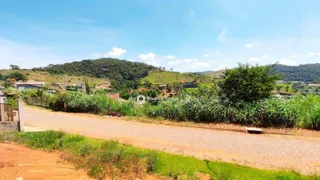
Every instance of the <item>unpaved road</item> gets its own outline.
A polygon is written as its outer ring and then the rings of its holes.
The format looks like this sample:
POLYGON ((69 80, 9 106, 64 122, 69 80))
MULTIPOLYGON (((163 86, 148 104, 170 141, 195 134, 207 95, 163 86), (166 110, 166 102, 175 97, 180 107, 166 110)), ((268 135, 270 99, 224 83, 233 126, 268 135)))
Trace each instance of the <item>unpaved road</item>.
POLYGON ((28 107, 24 107, 23 117, 26 125, 47 129, 58 130, 106 139, 112 139, 142 147, 161 150, 168 152, 194 156, 200 158, 218 160, 237 163, 260 168, 273 169, 285 168, 290 170, 294 169, 305 174, 311 174, 316 172, 320 173, 320 139, 313 139, 309 138, 265 135, 253 135, 235 132, 218 131, 202 129, 172 126, 149 124, 121 120, 112 117, 108 118, 103 118, 92 116, 63 113, 64 112, 51 112, 35 108, 28 107))
POLYGON ((8 144, 4 144, 0 143, 0 180, 14 180, 18 178, 22 178, 25 180, 66 180, 64 179, 73 180, 88 180, 92 179, 88 177, 84 171, 80 170, 76 171, 72 164, 60 163, 59 162, 60 159, 58 154, 45 152, 34 150, 24 147, 18 145, 8 144))

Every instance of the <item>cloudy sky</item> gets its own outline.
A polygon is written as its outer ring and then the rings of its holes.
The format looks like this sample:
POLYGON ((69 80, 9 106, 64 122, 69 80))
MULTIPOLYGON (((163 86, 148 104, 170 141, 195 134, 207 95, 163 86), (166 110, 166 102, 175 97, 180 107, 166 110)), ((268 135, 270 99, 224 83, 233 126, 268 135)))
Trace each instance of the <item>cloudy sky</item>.
POLYGON ((263 65, 277 62, 288 65, 294 65, 310 63, 320 63, 320 0, 174 0, 57 0, 53 1, 33 0, 24 1, 18 0, 0 0, 0 69, 9 68, 9 64, 16 64, 22 67, 29 68, 74 61, 104 57, 114 57, 127 60, 143 62, 157 66, 163 66, 168 69, 172 68, 177 71, 205 71, 236 67, 238 62, 263 65))

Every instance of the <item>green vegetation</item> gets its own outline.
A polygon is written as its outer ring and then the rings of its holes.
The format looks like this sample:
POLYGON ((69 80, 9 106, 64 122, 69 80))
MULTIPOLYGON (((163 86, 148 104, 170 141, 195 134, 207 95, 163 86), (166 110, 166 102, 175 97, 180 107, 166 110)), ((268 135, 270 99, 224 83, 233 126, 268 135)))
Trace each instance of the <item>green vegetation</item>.
POLYGON ((46 67, 42 68, 34 68, 33 70, 49 72, 53 74, 63 74, 76 75, 80 76, 81 75, 85 75, 90 77, 101 78, 110 78, 112 86, 115 90, 130 89, 136 89, 140 83, 140 79, 147 76, 149 71, 155 69, 155 67, 148 65, 144 63, 133 62, 111 58, 103 58, 96 60, 85 60, 77 62, 66 63, 61 65, 50 65, 46 67))
POLYGON ((312 82, 316 83, 320 82, 320 64, 318 63, 316 64, 307 64, 305 65, 293 66, 277 65, 273 68, 275 72, 276 73, 283 77, 284 80, 289 81, 297 81, 312 82))
MULTIPOLYGON (((278 65, 273 66, 272 70, 277 74, 281 76, 283 80, 288 81, 302 81, 307 82, 320 83, 320 63, 315 63, 317 64, 308 64, 296 66, 290 66, 282 65, 276 64, 278 65)), ((222 75, 225 70, 221 70, 217 71, 212 71, 202 73, 206 75, 220 77, 218 76, 222 75)))
POLYGON ((17 81, 21 81, 20 80, 24 81, 28 80, 27 76, 24 74, 18 71, 13 71, 15 72, 12 72, 8 74, 2 74, 1 72, 0 80, 5 80, 13 78, 17 81))
POLYGON ((105 115, 108 111, 117 112, 123 115, 130 116, 160 117, 171 120, 216 123, 220 122, 268 127, 299 127, 313 129, 320 129, 320 96, 310 95, 306 97, 302 96, 297 96, 291 99, 285 100, 274 98, 270 98, 258 101, 243 103, 237 106, 221 100, 216 97, 218 90, 213 88, 203 88, 193 92, 192 96, 188 95, 184 95, 179 98, 171 98, 154 102, 147 103, 143 105, 137 105, 133 100, 125 101, 118 101, 110 98, 102 93, 98 93, 90 95, 78 92, 69 92, 66 94, 45 95, 46 98, 41 98, 30 91, 23 91, 22 95, 28 103, 28 97, 35 96, 44 102, 40 104, 49 103, 49 108, 56 110, 64 110, 64 101, 67 104, 66 111, 73 112, 90 112, 105 115))
POLYGON ((168 84, 172 84, 176 82, 188 82, 199 81, 204 82, 209 81, 209 78, 207 76, 203 75, 196 74, 192 73, 186 73, 172 72, 168 71, 152 70, 146 77, 141 80, 143 85, 145 81, 146 82, 149 82, 154 85, 168 84))
POLYGON ((271 66, 251 66, 248 64, 244 65, 240 64, 238 68, 230 70, 226 70, 225 74, 225 79, 219 83, 220 89, 221 87, 220 95, 222 98, 226 98, 228 101, 232 103, 251 102, 267 98, 271 96, 271 93, 274 88, 276 84, 276 81, 279 77, 276 75, 271 75, 271 66))
POLYGON ((52 74, 48 72, 39 71, 25 70, 0 70, 0 75, 1 73, 3 77, 9 76, 8 75, 13 73, 18 72, 24 75, 30 80, 46 82, 47 84, 54 83, 63 83, 72 84, 83 83, 84 78, 86 78, 90 83, 95 84, 105 81, 110 81, 106 78, 98 78, 88 77, 83 75, 79 76, 71 75, 65 74, 67 75, 59 74, 52 74))
POLYGON ((171 177, 174 179, 179 179, 189 177, 188 179, 196 179, 197 173, 204 173, 210 175, 211 179, 230 179, 234 180, 239 179, 289 179, 315 179, 319 179, 318 175, 310 176, 305 176, 293 171, 273 171, 261 170, 240 165, 215 161, 201 160, 191 157, 170 154, 163 152, 133 147, 134 146, 119 143, 114 141, 108 141, 89 138, 77 135, 66 134, 62 132, 44 131, 45 132, 22 133, 0 133, 0 142, 13 142, 25 145, 32 148, 41 149, 48 151, 58 150, 64 152, 61 156, 62 160, 74 163, 76 168, 83 169, 92 177, 96 179, 102 179, 109 176, 112 179, 128 179, 143 178, 146 173, 152 173, 163 176, 171 177))

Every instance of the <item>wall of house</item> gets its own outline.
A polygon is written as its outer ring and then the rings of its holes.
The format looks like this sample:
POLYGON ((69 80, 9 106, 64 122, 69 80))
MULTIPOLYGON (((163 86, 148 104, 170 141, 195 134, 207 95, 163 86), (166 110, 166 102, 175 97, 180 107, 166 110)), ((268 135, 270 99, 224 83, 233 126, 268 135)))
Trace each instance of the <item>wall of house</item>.
POLYGON ((17 85, 17 87, 19 90, 30 89, 38 89, 39 87, 31 85, 17 85))

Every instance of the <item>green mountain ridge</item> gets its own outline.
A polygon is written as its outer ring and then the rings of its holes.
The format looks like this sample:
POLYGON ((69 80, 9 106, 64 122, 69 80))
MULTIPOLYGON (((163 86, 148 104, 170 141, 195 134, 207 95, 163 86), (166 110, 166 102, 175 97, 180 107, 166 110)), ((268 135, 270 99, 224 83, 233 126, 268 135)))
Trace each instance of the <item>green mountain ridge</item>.
POLYGON ((68 63, 57 65, 50 65, 46 67, 34 68, 31 70, 38 71, 43 71, 48 72, 54 74, 66 74, 79 76, 82 75, 98 78, 107 78, 111 80, 112 86, 116 89, 133 88, 137 87, 140 82, 141 78, 148 76, 149 71, 157 69, 156 67, 142 63, 138 62, 134 62, 112 58, 102 58, 95 60, 85 60, 68 63))
MULTIPOLYGON (((273 67, 274 72, 278 74, 282 77, 283 80, 290 81, 300 81, 318 83, 320 82, 320 63, 317 63, 313 64, 307 64, 296 66, 289 66, 285 65, 277 64, 273 67)), ((221 70, 217 71, 212 71, 198 72, 196 73, 203 74, 204 74, 212 76, 217 76, 223 74, 224 70, 221 70)))

